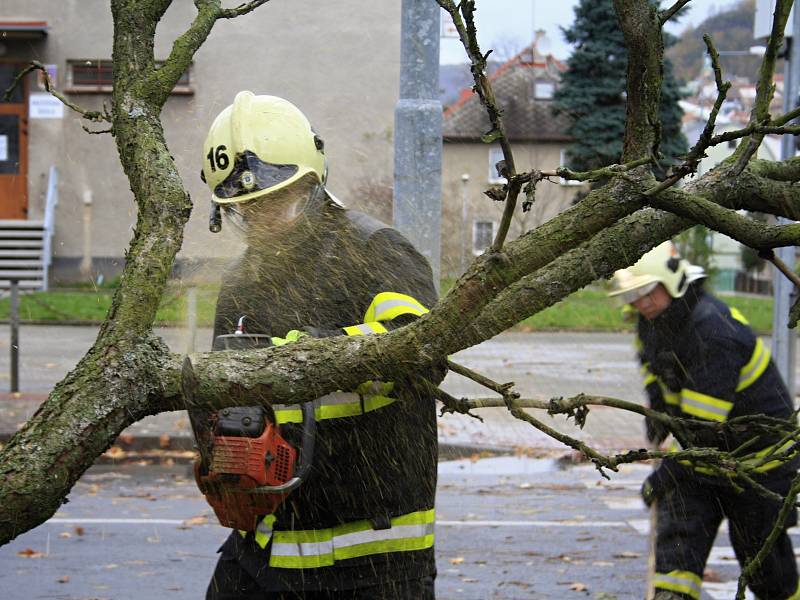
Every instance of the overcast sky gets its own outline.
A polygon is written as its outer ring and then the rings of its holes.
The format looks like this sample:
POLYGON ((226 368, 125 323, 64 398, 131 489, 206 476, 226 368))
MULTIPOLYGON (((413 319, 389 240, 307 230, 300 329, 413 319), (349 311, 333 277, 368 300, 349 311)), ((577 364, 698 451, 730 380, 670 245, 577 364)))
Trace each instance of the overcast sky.
MULTIPOLYGON (((485 51, 494 47, 501 58, 507 58, 511 56, 510 52, 518 50, 530 42, 536 29, 544 29, 550 42, 549 52, 562 59, 567 58, 570 53, 570 48, 564 40, 560 28, 569 26, 574 17, 574 8, 579 0, 477 0, 476 18, 481 49, 485 51)), ((687 27, 699 24, 708 16, 735 4, 739 0, 691 0, 688 12, 679 23, 667 28, 673 33, 678 34, 687 27)), ((467 62, 463 48, 458 39, 441 39, 441 62, 445 64, 467 62)), ((671 1, 662 3, 669 6, 671 1)), ((450 18, 445 12, 443 17, 450 18)))

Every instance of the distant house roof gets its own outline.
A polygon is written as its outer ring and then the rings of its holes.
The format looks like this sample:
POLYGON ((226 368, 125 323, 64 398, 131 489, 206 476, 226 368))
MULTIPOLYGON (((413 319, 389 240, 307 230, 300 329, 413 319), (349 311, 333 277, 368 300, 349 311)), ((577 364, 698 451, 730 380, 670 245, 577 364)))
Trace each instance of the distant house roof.
MULTIPOLYGON (((503 116, 510 141, 571 141, 571 137, 566 134, 571 120, 565 115, 555 115, 552 109, 553 99, 535 97, 536 84, 548 84, 557 85, 566 66, 551 55, 544 56, 538 53, 535 42, 501 66, 490 78, 499 107, 503 110, 503 116)), ((477 141, 491 129, 488 116, 477 95, 470 89, 464 89, 458 100, 445 108, 443 134, 445 142, 466 141, 477 141)))

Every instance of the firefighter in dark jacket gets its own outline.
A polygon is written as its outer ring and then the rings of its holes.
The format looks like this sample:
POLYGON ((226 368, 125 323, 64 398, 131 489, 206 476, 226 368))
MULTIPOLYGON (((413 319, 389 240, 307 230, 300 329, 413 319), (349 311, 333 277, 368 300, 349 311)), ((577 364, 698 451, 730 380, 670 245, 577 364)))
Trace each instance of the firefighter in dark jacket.
MULTIPOLYGON (((705 291, 697 268, 678 256, 673 244, 667 241, 643 256, 634 266, 614 273, 612 294, 638 311, 638 348, 647 395, 652 409, 683 417, 721 424, 735 417, 758 414, 792 420, 793 403, 766 346, 753 332, 744 316, 705 291)), ((641 491, 648 506, 657 501, 655 599, 700 599, 704 568, 722 519, 728 518, 730 539, 740 566, 754 558, 774 524, 781 504, 737 480, 738 489, 725 477, 707 466, 685 463, 666 458, 646 480, 641 491)), ((749 585, 759 600, 800 599, 797 570, 791 540, 785 529, 749 585)), ((785 497, 797 468, 793 441, 782 445, 779 437, 761 436, 746 451, 772 456, 757 468, 756 480, 770 490, 785 497)), ((693 444, 733 451, 754 435, 715 431, 701 434, 693 444)), ((662 442, 665 435, 652 423, 647 431, 651 441, 662 442)), ((794 513, 786 524, 787 528, 797 523, 794 513)))
MULTIPOLYGON (((429 263, 398 232, 362 213, 346 210, 325 190, 326 167, 323 144, 302 113, 285 99, 242 92, 213 122, 204 147, 203 177, 211 189, 214 201, 232 221, 240 223, 248 247, 237 263, 226 272, 218 300, 213 335, 232 334, 243 316, 246 332, 269 335, 276 346, 310 336, 379 334, 419 317, 437 300, 429 263)), ((434 599, 434 501, 436 482, 437 438, 434 402, 421 390, 418 373, 404 381, 367 381, 355 389, 326 395, 314 402, 317 424, 311 474, 272 514, 262 517, 253 531, 234 531, 220 549, 221 555, 207 593, 207 599, 434 599)), ((299 406, 272 406, 281 434, 296 447, 302 445, 299 406)), ((425 377, 437 384, 443 373, 425 373, 425 377)))

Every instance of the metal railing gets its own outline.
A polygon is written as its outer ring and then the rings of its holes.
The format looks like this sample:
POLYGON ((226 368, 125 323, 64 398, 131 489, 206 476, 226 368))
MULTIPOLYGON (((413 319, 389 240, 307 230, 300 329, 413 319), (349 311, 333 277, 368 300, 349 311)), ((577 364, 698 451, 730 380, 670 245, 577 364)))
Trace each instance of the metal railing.
POLYGON ((58 203, 58 171, 55 165, 51 165, 49 171, 43 223, 43 232, 42 265, 43 272, 42 291, 47 291, 49 283, 49 272, 52 259, 52 239, 54 234, 55 222, 55 210, 58 203))

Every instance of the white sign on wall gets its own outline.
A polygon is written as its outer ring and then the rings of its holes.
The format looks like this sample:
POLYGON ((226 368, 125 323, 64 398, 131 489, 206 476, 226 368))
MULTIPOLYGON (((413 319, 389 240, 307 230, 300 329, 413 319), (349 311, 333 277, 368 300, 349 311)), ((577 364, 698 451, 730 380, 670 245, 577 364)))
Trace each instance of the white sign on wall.
POLYGON ((8 159, 8 135, 0 135, 0 162, 7 161, 8 159))
POLYGON ((64 107, 60 100, 47 93, 32 93, 29 97, 29 117, 32 119, 62 119, 64 114, 64 107))
POLYGON ((446 39, 448 38, 452 38, 459 39, 459 34, 450 14, 442 9, 441 14, 441 37, 446 39))

